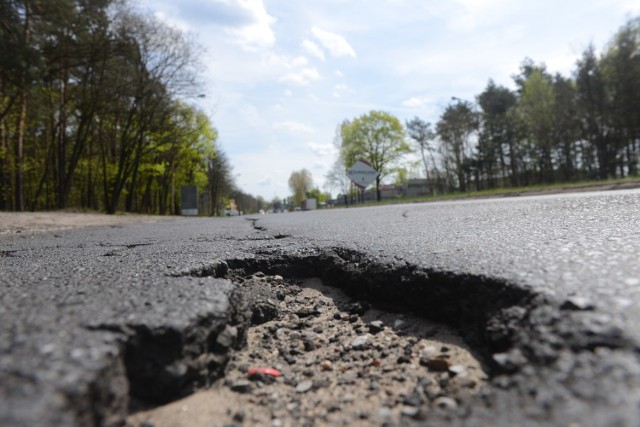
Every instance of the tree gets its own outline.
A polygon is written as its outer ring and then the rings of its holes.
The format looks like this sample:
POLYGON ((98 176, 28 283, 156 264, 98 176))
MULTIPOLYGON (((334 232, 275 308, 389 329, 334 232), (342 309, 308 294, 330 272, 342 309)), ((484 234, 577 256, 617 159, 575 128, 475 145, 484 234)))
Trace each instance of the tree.
POLYGON ((210 196, 210 211, 213 216, 222 216, 225 208, 226 202, 225 198, 227 198, 234 186, 232 173, 230 164, 226 154, 218 148, 215 156, 209 159, 208 172, 209 176, 208 189, 210 196))
POLYGON ((415 142, 420 153, 424 167, 426 180, 430 188, 429 190, 433 195, 433 185, 431 182, 429 160, 431 163, 431 167, 435 172, 437 177, 439 175, 436 162, 434 156, 435 148, 431 145, 431 141, 435 140, 436 134, 431 128, 431 124, 424 121, 417 117, 415 117, 411 120, 406 122, 406 128, 409 135, 415 142))
POLYGON ((618 31, 609 46, 602 60, 602 66, 610 100, 611 122, 615 129, 613 147, 617 170, 616 176, 634 175, 638 172, 638 156, 640 152, 640 17, 631 20, 618 31))
POLYGON ((345 121, 341 126, 340 132, 342 142, 340 154, 344 164, 350 167, 360 158, 367 160, 379 174, 376 179, 376 191, 377 201, 381 200, 380 183, 383 178, 392 172, 392 167, 406 154, 411 153, 411 147, 405 140, 405 133, 401 122, 395 117, 388 113, 380 111, 372 111, 351 121, 345 121))
POLYGON ((596 55, 594 46, 590 45, 583 53, 582 58, 577 62, 576 79, 576 92, 578 113, 580 118, 581 136, 588 144, 584 149, 582 160, 588 169, 589 177, 596 177, 596 169, 598 178, 604 179, 613 174, 613 155, 609 142, 611 138, 612 127, 609 122, 609 104, 605 79, 603 73, 602 67, 596 55))
POLYGON ((313 185, 313 179, 311 174, 306 168, 301 170, 292 172, 289 179, 288 183, 291 190, 293 194, 294 202, 296 206, 300 206, 302 202, 306 197, 306 193, 312 189, 313 185))
POLYGON ((473 110, 473 106, 469 101, 458 100, 453 104, 448 105, 436 126, 436 130, 443 144, 443 153, 447 162, 453 162, 455 169, 455 175, 457 179, 457 186, 459 190, 463 192, 467 191, 467 180, 466 175, 469 163, 467 160, 471 154, 470 139, 472 134, 477 130, 478 126, 477 114, 473 110))
POLYGON ((568 181, 576 179, 577 153, 577 142, 579 139, 579 119, 576 98, 576 90, 575 83, 570 79, 565 78, 558 73, 554 78, 553 82, 554 96, 554 108, 552 112, 554 117, 554 123, 552 140, 555 142, 555 156, 558 160, 559 166, 559 171, 563 180, 568 181))
POLYGON ((481 174, 486 174, 487 184, 489 188, 495 187, 498 175, 503 179, 510 175, 512 185, 518 185, 518 155, 514 129, 513 110, 517 103, 516 95, 506 87, 496 85, 491 79, 484 91, 477 97, 481 112, 482 125, 478 140, 478 157, 481 174))
POLYGON ((534 160, 534 164, 539 174, 540 181, 553 182, 554 178, 553 173, 554 167, 552 155, 552 149, 554 145, 553 134, 555 123, 554 119, 555 99, 554 89, 550 77, 540 69, 534 69, 523 82, 521 99, 519 106, 521 118, 527 129, 527 140, 530 141, 529 148, 529 153, 534 160))
POLYGON ((325 186, 331 189, 336 189, 343 195, 345 206, 348 205, 348 197, 351 186, 351 180, 347 175, 345 166, 339 157, 333 164, 332 166, 325 176, 326 182, 325 186))
POLYGON ((121 193, 127 188, 127 194, 137 190, 139 172, 142 158, 149 149, 150 133, 162 127, 162 123, 172 114, 171 94, 177 93, 194 84, 193 68, 195 53, 180 32, 155 20, 137 15, 127 10, 122 10, 117 16, 115 30, 122 41, 123 56, 120 65, 125 73, 123 81, 118 82, 122 88, 117 101, 122 107, 116 114, 115 121, 120 124, 117 131, 117 139, 118 149, 112 165, 114 172, 107 178, 105 203, 108 213, 114 213, 119 205, 121 193))

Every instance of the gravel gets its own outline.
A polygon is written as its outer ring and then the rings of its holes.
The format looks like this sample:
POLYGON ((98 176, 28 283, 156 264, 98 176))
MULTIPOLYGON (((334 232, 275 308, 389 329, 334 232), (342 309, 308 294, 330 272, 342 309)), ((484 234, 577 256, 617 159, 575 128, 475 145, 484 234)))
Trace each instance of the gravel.
MULTIPOLYGON (((235 353, 227 367, 225 378, 209 389, 168 405, 130 415, 128 423, 136 427, 149 423, 156 427, 250 425, 292 426, 297 425, 397 425, 409 420, 420 422, 431 411, 456 413, 463 406, 466 399, 482 390, 487 378, 480 361, 475 360, 458 335, 448 328, 405 313, 390 313, 377 310, 366 303, 353 301, 339 290, 323 285, 319 279, 287 281, 281 277, 259 274, 245 276, 239 285, 247 294, 261 295, 250 306, 254 313, 260 313, 259 322, 247 331, 247 344, 242 351, 235 353), (265 295, 272 295, 273 308, 267 318, 263 317, 265 295)), ((232 337, 234 330, 224 331, 232 337)))

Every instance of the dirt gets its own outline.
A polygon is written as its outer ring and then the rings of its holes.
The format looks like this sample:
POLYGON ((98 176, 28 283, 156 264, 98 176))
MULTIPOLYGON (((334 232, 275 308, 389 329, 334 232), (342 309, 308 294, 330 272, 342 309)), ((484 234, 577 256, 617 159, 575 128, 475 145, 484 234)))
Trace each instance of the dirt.
POLYGON ((114 226, 132 223, 167 221, 172 217, 166 217, 146 215, 112 215, 93 213, 59 212, 23 212, 19 213, 11 212, 0 212, 0 236, 5 235, 32 235, 47 232, 57 232, 67 230, 90 227, 107 226, 114 226))
MULTIPOLYGON (((420 421, 434 411, 456 413, 464 403, 466 397, 479 392, 487 378, 481 364, 454 331, 443 325, 430 322, 407 313, 387 313, 352 300, 340 290, 326 286, 318 279, 287 282, 279 276, 270 277, 259 273, 245 279, 239 286, 258 291, 260 287, 276 291, 276 297, 265 302, 276 308, 274 317, 249 329, 246 348, 232 356, 224 377, 211 387, 186 398, 160 407, 131 414, 127 423, 134 427, 263 426, 369 426, 402 424, 405 419, 420 421)), ((258 317, 254 306, 254 321, 262 322, 266 311, 262 305, 258 317)))

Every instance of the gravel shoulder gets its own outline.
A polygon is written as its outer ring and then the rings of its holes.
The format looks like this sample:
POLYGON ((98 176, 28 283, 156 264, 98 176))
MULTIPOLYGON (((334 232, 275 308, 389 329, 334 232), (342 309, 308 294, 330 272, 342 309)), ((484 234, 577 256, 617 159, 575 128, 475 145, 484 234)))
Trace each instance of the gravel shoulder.
POLYGON ((108 226, 119 226, 124 224, 139 223, 149 223, 163 221, 170 221, 176 218, 147 215, 111 215, 95 213, 63 212, 0 212, 0 236, 5 235, 14 235, 18 234, 27 235, 32 235, 45 232, 58 232, 67 230, 91 227, 108 226))

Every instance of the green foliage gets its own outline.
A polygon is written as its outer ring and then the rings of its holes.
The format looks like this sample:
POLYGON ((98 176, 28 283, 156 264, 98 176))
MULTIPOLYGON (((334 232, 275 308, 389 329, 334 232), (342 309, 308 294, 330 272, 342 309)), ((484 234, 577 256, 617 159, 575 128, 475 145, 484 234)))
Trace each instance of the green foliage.
POLYGON ((301 170, 292 172, 289 179, 288 183, 293 195, 294 202, 296 206, 300 206, 303 200, 306 199, 306 194, 312 189, 313 185, 313 179, 311 174, 306 168, 301 170))
MULTIPOLYGON (((124 0, 52 0, 23 2, 0 2, 0 125, 3 130, 0 145, 0 209, 50 209, 71 206, 112 211, 123 209, 133 212, 172 213, 179 204, 179 185, 195 184, 203 191, 210 186, 210 160, 216 157, 217 132, 207 116, 182 100, 198 89, 196 53, 184 34, 151 17, 135 13, 124 0)), ((224 190, 227 194, 232 190, 229 184, 224 190)))
MULTIPOLYGON (((411 152, 411 146, 406 142, 404 129, 400 121, 395 117, 388 113, 380 111, 372 111, 351 121, 345 121, 341 126, 340 131, 341 141, 340 154, 344 164, 347 168, 351 166, 360 158, 368 161, 379 174, 376 180, 376 187, 378 187, 381 179, 391 172, 394 165, 406 154, 411 152)), ((378 190, 376 198, 380 199, 380 194, 378 190)))

